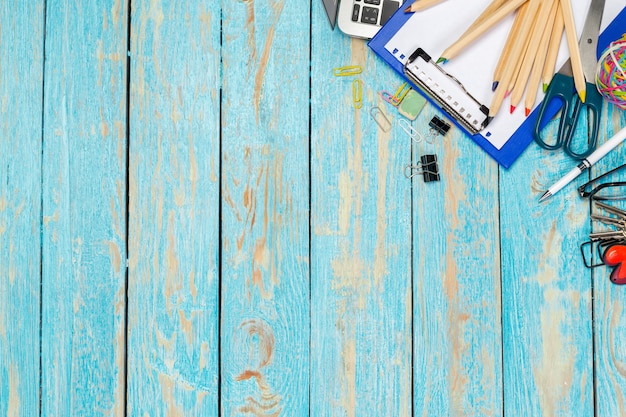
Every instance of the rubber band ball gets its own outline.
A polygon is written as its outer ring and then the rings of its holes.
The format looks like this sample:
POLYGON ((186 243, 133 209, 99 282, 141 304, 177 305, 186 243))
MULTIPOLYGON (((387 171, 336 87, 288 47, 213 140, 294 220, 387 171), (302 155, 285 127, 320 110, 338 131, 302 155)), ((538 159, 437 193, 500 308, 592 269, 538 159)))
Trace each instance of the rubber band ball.
POLYGON ((607 49, 602 54, 597 65, 596 80, 596 85, 599 92, 604 97, 610 102, 622 109, 626 109, 626 33, 621 38, 616 41, 611 43, 607 49))

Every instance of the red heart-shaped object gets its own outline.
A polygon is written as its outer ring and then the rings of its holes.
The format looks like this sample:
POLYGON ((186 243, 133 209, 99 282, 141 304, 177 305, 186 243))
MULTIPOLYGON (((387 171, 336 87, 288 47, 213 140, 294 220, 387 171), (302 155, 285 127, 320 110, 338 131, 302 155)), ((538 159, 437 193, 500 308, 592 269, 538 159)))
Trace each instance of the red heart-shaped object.
POLYGON ((626 245, 613 245, 606 249, 604 256, 604 261, 607 266, 614 267, 611 273, 610 278, 613 283, 623 285, 621 284, 626 284, 626 267, 624 267, 623 263, 626 262, 626 245))

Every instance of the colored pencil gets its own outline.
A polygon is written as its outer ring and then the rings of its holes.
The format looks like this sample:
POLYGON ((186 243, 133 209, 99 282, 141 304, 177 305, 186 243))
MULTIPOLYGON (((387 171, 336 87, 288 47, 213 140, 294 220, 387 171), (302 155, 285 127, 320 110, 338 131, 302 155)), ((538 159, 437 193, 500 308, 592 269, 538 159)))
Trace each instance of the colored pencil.
POLYGON ((524 59, 520 67, 518 77, 512 90, 510 100, 513 111, 521 100, 528 84, 530 74, 534 63, 539 55, 539 46, 542 39, 544 30, 549 20, 554 2, 554 0, 543 0, 536 15, 533 29, 530 33, 527 49, 524 59))
POLYGON ((508 15, 513 12, 529 0, 510 0, 488 17, 481 23, 477 25, 470 31, 466 33, 458 39, 442 53, 437 62, 445 62, 455 57, 474 41, 508 15))
POLYGON ((433 6, 441 2, 443 0, 417 0, 404 10, 408 13, 411 12, 415 12, 423 10, 433 6))
POLYGON ((488 7, 483 10, 483 11, 474 21, 468 28, 461 37, 464 36, 471 31, 478 25, 483 23, 486 19, 499 9, 502 5, 509 0, 493 0, 488 7))
POLYGON ((514 42, 511 48, 510 59, 505 63, 500 81, 494 93, 489 112, 490 117, 495 116, 501 107, 503 99, 516 70, 517 65, 519 58, 523 53, 523 49, 527 42, 529 32, 540 4, 542 0, 529 0, 529 5, 514 42))
POLYGON ((586 83, 582 65, 575 24, 572 7, 570 0, 560 0, 561 8, 565 26, 565 31, 567 40, 575 86, 581 101, 584 103, 586 96, 586 83))
POLYGON ((524 46, 519 55, 515 64, 515 68, 507 90, 505 96, 506 97, 511 93, 514 88, 516 83, 525 59, 526 59, 529 46, 533 31, 535 30, 536 18, 533 18, 531 26, 529 31, 523 34, 519 34, 526 37, 526 41, 524 46))
MULTIPOLYGON (((534 53, 531 51, 529 51, 529 46, 531 38, 530 34, 531 34, 535 27, 536 20, 533 20, 533 24, 530 31, 526 35, 526 42, 515 63, 514 70, 510 80, 509 81, 509 85, 505 93, 505 98, 509 96, 514 89, 516 85, 523 83, 521 74, 524 63, 529 59, 531 60, 534 59, 534 53)), ((511 105, 510 109, 511 114, 515 110, 515 106, 511 105)))
POLYGON ((504 67, 504 63, 508 61, 511 49, 511 47, 515 40, 516 35, 522 22, 524 18, 524 15, 528 6, 528 2, 521 6, 516 12, 516 15, 513 23, 497 64, 494 73, 492 86, 492 90, 495 90, 499 83, 500 78, 504 67))
POLYGON ((526 118, 530 113, 530 112, 534 107, 540 83, 545 61, 547 57, 547 52, 559 6, 559 0, 553 2, 549 17, 544 29, 537 51, 536 57, 529 79, 524 104, 526 118))
POLYGON ((554 24, 552 30, 543 70, 542 75, 543 91, 545 92, 551 80, 555 73, 555 67, 559 49, 563 35, 564 28, 564 24, 560 1, 558 1, 557 10, 554 24))

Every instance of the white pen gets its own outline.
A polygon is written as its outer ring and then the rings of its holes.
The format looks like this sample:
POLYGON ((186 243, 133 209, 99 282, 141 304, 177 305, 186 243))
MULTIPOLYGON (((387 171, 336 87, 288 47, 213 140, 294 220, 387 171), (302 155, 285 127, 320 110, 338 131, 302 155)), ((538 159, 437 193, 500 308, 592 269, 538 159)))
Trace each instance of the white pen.
POLYGON ((581 161, 579 165, 578 165, 548 189, 539 199, 540 202, 555 194, 571 182, 583 172, 591 167, 609 152, 615 148, 626 139, 626 127, 624 127, 586 158, 581 161))

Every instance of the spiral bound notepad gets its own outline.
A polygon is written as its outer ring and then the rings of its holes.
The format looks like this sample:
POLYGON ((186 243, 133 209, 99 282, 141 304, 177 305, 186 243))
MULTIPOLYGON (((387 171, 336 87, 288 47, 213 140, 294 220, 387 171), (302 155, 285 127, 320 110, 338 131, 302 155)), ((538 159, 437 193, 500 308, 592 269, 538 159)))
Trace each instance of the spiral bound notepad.
MULTIPOLYGON (((415 79, 407 75, 405 65, 411 56, 420 48, 435 62, 445 49, 463 33, 489 4, 492 0, 447 0, 421 12, 405 13, 404 9, 411 4, 408 0, 369 43, 370 48, 421 91, 425 90, 423 85, 418 85, 415 79)), ((425 95, 477 143, 504 167, 508 168, 532 140, 532 130, 537 117, 535 110, 526 118, 522 108, 511 114, 504 108, 484 127, 474 130, 462 119, 460 113, 452 111, 441 102, 448 97, 433 97, 433 91, 427 91, 425 95)), ((514 19, 512 14, 506 18, 473 43, 459 55, 440 67, 453 79, 459 82, 470 96, 478 103, 489 106, 493 95, 491 88, 494 70, 514 19)), ((607 1, 604 13, 602 28, 606 27, 626 5, 626 0, 607 1)), ((591 0, 578 0, 575 5, 574 15, 577 28, 580 34, 591 0)), ((565 63, 569 55, 566 40, 563 36, 556 66, 557 70, 565 63)), ((618 26, 625 27, 626 13, 622 12, 611 25, 616 31, 618 26)), ((600 53, 612 39, 603 34, 599 41, 600 53)), ((534 109, 540 105, 544 93, 539 92, 534 109)), ((558 111, 558 103, 553 103, 552 115, 558 111)), ((472 116, 477 115, 474 109, 472 116)))

